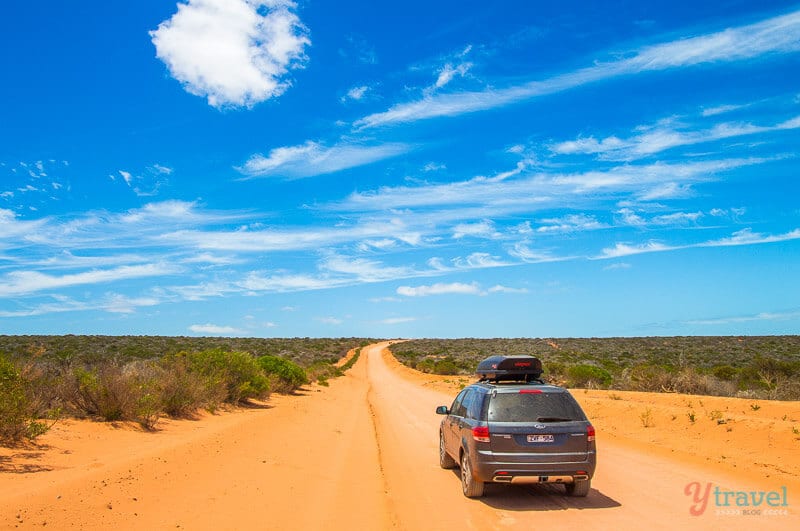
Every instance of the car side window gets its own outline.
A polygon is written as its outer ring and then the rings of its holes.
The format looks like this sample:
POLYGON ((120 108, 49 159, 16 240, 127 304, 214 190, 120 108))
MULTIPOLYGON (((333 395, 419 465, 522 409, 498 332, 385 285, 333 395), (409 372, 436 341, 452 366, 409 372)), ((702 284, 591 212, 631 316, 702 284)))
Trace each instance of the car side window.
POLYGON ((450 409, 450 414, 456 416, 463 416, 463 412, 461 411, 461 407, 462 401, 467 393, 467 390, 465 389, 456 397, 450 409))
POLYGON ((474 400, 475 394, 474 390, 468 389, 465 394, 463 398, 459 407, 458 415, 462 417, 467 417, 470 407, 474 400))
POLYGON ((473 391, 468 399, 469 403, 467 405, 467 399, 463 403, 464 407, 466 407, 466 417, 470 419, 479 420, 481 419, 482 399, 482 394, 476 391, 473 391))

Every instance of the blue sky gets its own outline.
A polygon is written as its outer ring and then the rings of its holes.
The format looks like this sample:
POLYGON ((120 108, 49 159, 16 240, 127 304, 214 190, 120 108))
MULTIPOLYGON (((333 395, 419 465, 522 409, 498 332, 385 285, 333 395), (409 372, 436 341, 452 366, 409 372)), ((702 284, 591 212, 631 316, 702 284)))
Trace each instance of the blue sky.
POLYGON ((790 334, 800 333, 800 3, 762 2, 420 2, 197 0, 178 3, 147 0, 139 2, 6 2, 0 24, 2 83, 0 87, 0 334, 76 334, 430 337, 520 337, 790 334))

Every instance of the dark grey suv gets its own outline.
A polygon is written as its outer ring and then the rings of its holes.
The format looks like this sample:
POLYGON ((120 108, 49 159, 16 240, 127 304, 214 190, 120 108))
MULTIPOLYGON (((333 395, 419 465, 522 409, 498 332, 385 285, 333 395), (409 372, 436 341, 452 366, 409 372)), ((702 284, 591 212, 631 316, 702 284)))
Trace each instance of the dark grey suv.
POLYGON ((595 430, 572 395, 564 388, 546 384, 540 379, 542 371, 540 360, 529 356, 493 356, 480 363, 477 371, 480 381, 463 389, 455 399, 451 407, 439 406, 436 413, 447 416, 441 421, 439 457, 442 468, 454 468, 460 465, 463 492, 466 497, 482 497, 485 483, 562 483, 570 496, 587 496, 596 465, 595 430))

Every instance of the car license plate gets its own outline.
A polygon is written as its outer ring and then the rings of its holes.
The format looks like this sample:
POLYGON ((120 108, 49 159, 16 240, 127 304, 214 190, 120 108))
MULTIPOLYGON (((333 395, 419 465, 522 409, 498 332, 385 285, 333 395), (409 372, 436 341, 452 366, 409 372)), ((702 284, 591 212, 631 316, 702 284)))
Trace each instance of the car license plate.
POLYGON ((551 434, 537 434, 533 435, 528 435, 526 440, 530 443, 537 443, 554 442, 554 436, 551 434))

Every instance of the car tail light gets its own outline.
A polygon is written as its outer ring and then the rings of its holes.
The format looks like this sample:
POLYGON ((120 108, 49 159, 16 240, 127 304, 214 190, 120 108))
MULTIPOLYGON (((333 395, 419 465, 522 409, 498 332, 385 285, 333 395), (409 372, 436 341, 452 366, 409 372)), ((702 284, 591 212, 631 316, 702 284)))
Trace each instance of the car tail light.
POLYGON ((522 389, 518 392, 521 394, 541 394, 542 392, 541 390, 535 389, 522 389))
POLYGON ((473 439, 478 442, 490 442, 489 435, 490 435, 488 426, 477 426, 472 429, 473 439))
POLYGON ((587 426, 587 441, 591 442, 595 441, 595 429, 592 425, 588 425, 590 426, 587 426))

